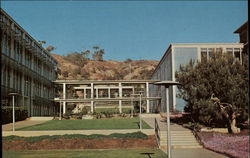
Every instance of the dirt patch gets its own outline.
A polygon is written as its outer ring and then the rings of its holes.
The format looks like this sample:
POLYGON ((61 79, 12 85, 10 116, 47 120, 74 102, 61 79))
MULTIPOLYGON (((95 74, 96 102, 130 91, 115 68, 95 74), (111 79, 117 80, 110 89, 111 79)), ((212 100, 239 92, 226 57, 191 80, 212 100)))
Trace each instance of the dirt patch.
POLYGON ((157 148, 156 140, 154 135, 148 137, 148 139, 128 138, 109 138, 93 139, 77 138, 69 139, 61 138, 53 140, 45 139, 41 141, 37 142, 30 142, 22 140, 3 140, 3 150, 7 151, 12 150, 43 150, 64 149, 105 149, 126 148, 157 148))

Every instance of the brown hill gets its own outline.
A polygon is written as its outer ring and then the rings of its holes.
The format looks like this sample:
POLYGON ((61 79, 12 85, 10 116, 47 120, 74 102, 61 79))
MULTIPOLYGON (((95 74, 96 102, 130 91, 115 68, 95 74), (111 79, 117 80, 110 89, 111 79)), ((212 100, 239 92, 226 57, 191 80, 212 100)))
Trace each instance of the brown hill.
POLYGON ((79 65, 78 63, 74 61, 79 59, 73 59, 73 60, 68 57, 55 54, 50 54, 57 60, 60 71, 58 75, 58 79, 73 79, 96 80, 119 80, 142 79, 150 79, 151 75, 155 68, 158 63, 158 61, 150 60, 136 60, 118 61, 109 60, 107 61, 103 61, 87 60, 81 61, 80 61, 79 65))

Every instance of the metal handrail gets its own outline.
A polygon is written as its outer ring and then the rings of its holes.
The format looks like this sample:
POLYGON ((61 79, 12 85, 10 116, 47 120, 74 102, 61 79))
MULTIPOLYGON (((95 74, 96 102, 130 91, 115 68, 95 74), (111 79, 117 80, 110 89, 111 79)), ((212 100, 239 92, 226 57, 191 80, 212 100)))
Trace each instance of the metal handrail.
POLYGON ((160 145, 160 130, 156 117, 155 120, 155 135, 157 142, 159 148, 160 145))

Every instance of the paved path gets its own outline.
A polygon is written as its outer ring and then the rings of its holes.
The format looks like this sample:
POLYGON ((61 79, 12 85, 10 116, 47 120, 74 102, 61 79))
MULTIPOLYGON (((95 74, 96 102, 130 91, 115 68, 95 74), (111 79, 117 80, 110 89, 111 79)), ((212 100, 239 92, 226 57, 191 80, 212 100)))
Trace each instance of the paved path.
MULTIPOLYGON (((173 148, 172 151, 172 158, 226 158, 228 157, 223 155, 212 151, 208 150, 204 148, 173 148)), ((155 127, 155 118, 157 119, 159 127, 161 131, 166 131, 166 122, 164 118, 161 118, 160 113, 159 115, 155 115, 155 117, 147 117, 146 115, 142 117, 144 121, 148 124, 153 128, 155 127)), ((182 126, 172 123, 171 123, 170 127, 171 131, 185 131, 189 132, 191 131, 187 129, 182 127, 182 126)), ((166 149, 162 149, 166 154, 167 150, 166 149)))
MULTIPOLYGON (((16 129, 28 126, 39 124, 43 123, 49 120, 32 120, 26 119, 28 120, 20 121, 16 122, 15 125, 15 129, 16 129)), ((8 124, 2 125, 2 131, 12 131, 12 123, 10 123, 8 124)))
POLYGON ((196 149, 172 149, 172 158, 228 158, 228 157, 221 154, 219 154, 215 152, 208 150, 204 148, 200 148, 196 149))

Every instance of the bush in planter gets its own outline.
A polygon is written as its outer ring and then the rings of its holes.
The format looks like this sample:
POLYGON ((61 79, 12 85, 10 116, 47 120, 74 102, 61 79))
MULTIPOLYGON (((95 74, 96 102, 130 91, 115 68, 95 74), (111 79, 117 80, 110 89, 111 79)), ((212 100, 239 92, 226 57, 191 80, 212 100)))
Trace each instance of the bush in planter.
POLYGON ((81 110, 82 115, 87 115, 88 113, 88 109, 85 107, 83 107, 82 112, 81 110))
POLYGON ((96 119, 98 119, 102 118, 102 114, 97 112, 94 112, 93 115, 95 115, 96 119))
POLYGON ((70 111, 66 111, 65 115, 64 113, 62 117, 64 119, 70 119, 71 113, 70 111))
POLYGON ((104 114, 106 118, 111 118, 113 116, 111 112, 107 111, 105 111, 101 113, 104 114))

